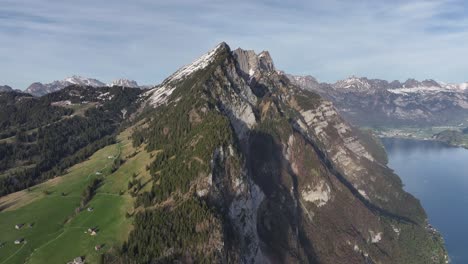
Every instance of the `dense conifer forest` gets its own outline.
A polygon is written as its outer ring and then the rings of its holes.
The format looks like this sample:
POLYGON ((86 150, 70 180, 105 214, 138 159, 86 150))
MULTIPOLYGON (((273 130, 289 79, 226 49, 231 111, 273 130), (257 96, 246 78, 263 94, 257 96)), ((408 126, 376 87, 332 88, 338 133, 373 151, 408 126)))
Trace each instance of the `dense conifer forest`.
POLYGON ((29 95, 15 92, 0 93, 0 126, 1 130, 0 139, 0 196, 30 187, 47 179, 61 175, 71 166, 84 160, 96 151, 104 146, 115 142, 115 136, 127 116, 137 109, 132 104, 140 93, 140 89, 132 89, 117 87, 111 87, 96 88, 72 86, 61 91, 39 98, 35 98, 29 95), (64 102, 64 106, 54 106, 54 102, 64 102))

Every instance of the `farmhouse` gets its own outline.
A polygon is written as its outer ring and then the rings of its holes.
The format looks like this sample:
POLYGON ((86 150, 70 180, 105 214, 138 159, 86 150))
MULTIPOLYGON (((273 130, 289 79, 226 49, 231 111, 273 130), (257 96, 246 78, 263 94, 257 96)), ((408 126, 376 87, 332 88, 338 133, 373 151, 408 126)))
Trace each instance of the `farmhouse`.
POLYGON ((15 227, 15 229, 19 230, 20 229, 25 225, 23 224, 16 224, 15 227))
POLYGON ((94 210, 93 207, 88 207, 87 210, 88 212, 92 212, 94 210))
POLYGON ((88 233, 92 236, 98 235, 97 234, 97 228, 88 228, 88 233))
POLYGON ((80 257, 75 258, 73 261, 66 263, 69 264, 84 264, 85 262, 84 258, 80 257))
POLYGON ((96 245, 95 248, 96 251, 99 251, 101 249, 101 245, 96 245))
POLYGON ((14 244, 18 244, 16 245, 23 243, 24 242, 24 238, 21 238, 16 240, 15 239, 14 244))

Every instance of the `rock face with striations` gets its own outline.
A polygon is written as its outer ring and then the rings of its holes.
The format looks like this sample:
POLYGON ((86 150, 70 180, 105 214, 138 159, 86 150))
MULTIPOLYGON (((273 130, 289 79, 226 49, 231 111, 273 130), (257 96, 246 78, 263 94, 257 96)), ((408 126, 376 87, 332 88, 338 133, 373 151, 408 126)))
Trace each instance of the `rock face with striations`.
POLYGON ((145 122, 136 133, 139 142, 148 144, 148 150, 162 150, 164 154, 151 166, 156 186, 142 197, 143 204, 152 211, 136 216, 137 222, 124 251, 129 261, 172 260, 223 263, 445 263, 447 256, 440 235, 428 227, 427 217, 419 202, 403 190, 401 180, 375 154, 376 145, 372 141, 366 140, 341 118, 333 104, 310 91, 302 89, 292 83, 285 74, 276 70, 268 52, 259 53, 239 49, 231 51, 227 44, 223 43, 190 65, 185 66, 168 78, 159 86, 146 92, 142 100, 146 100, 145 122), (193 233, 169 233, 161 226, 151 224, 148 219, 158 219, 178 214, 189 202, 194 210, 185 219, 186 223, 193 221, 193 233), (178 244, 139 243, 163 236, 176 238, 178 244), (162 191, 163 186, 171 186, 170 191, 162 191), (207 232, 206 223, 211 223, 207 232), (204 215, 198 219, 193 215, 204 215), (204 206, 193 206, 200 203, 204 206))

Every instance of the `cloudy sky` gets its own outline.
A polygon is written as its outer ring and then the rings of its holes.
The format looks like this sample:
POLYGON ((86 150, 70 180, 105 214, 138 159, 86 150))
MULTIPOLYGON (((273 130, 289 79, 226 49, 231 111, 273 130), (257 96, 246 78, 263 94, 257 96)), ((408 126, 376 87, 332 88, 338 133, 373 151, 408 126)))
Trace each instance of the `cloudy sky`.
POLYGON ((190 62, 222 41, 226 41, 232 48, 240 47, 258 51, 269 50, 278 68, 294 74, 310 74, 322 81, 332 82, 352 75, 393 80, 404 80, 411 77, 422 79, 431 78, 448 82, 468 82, 468 4, 463 0, 404 1, 394 0, 351 0, 347 1, 329 0, 318 1, 304 0, 258 0, 217 1, 213 0, 115 0, 111 1, 93 0, 0 0, 0 83, 23 89, 35 81, 48 82, 76 74, 99 79, 105 82, 118 78, 134 79, 143 84, 157 84, 181 66, 190 62))

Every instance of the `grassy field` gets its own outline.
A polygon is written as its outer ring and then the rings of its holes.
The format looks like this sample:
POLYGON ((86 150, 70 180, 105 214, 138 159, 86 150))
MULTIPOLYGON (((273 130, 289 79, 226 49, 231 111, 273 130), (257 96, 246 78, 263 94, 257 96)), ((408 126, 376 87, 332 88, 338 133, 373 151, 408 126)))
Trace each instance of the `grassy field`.
POLYGON ((126 238, 132 227, 132 219, 125 216, 127 212, 133 213, 133 199, 127 191, 127 185, 133 174, 144 183, 148 181, 149 175, 145 169, 150 160, 150 154, 141 149, 137 150, 133 149, 128 139, 129 131, 126 131, 119 136, 119 144, 108 146, 98 151, 86 161, 71 168, 66 175, 56 178, 27 190, 11 194, 0 198, 0 208, 4 208, 0 215, 0 258, 0 264, 13 263, 65 263, 78 256, 85 256, 87 263, 99 263, 101 253, 114 247, 118 247, 126 238), (104 179, 96 194, 89 204, 94 210, 90 212, 86 210, 75 213, 81 199, 81 194, 88 184, 97 177, 104 179), (111 168, 115 158, 120 155, 125 161, 117 171, 111 174, 111 168), (96 236, 92 236, 84 231, 93 227, 99 228, 96 236), (14 240, 24 237, 25 243, 15 245, 14 240), (19 230, 15 229, 15 224, 26 224, 19 230), (98 252, 93 248, 97 245, 103 245, 102 249, 98 252), (97 176, 96 172, 103 173, 97 176))

